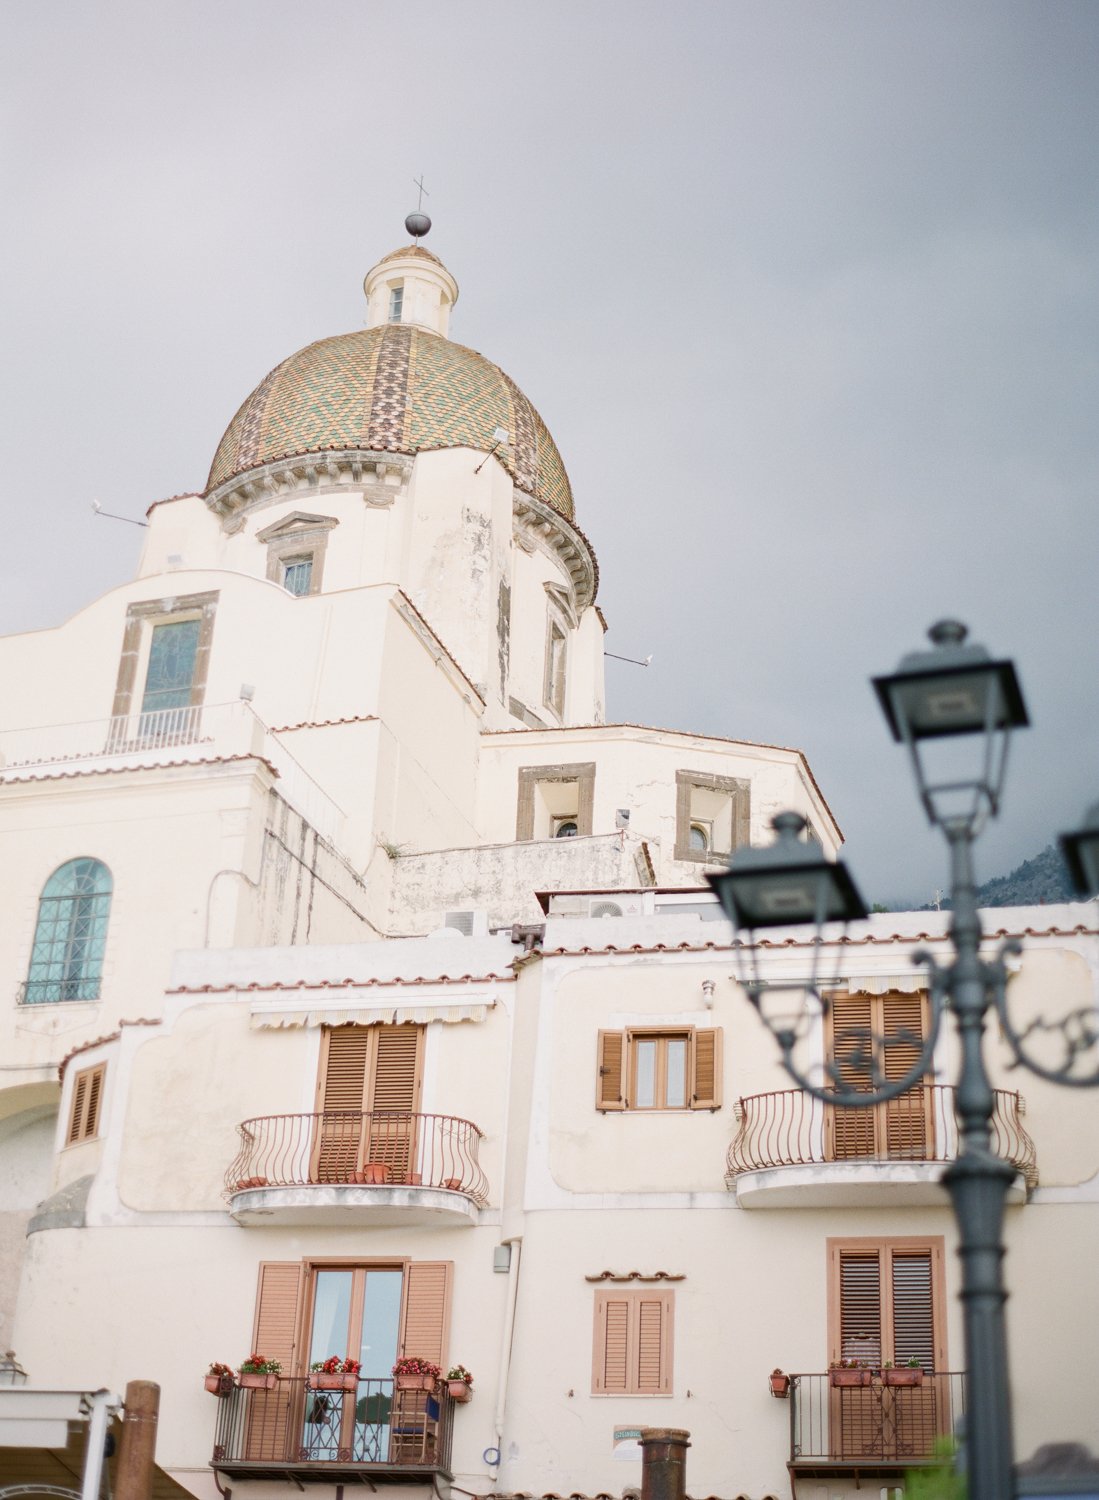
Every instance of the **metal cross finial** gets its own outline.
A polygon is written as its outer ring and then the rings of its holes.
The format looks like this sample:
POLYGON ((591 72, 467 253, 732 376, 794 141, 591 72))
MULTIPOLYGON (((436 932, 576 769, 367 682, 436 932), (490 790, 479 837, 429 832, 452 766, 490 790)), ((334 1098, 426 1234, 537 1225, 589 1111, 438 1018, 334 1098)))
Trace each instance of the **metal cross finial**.
POLYGON ((417 207, 418 211, 422 209, 422 199, 425 195, 430 196, 423 184, 423 176, 422 173, 419 179, 413 179, 413 183, 418 187, 419 195, 417 207))

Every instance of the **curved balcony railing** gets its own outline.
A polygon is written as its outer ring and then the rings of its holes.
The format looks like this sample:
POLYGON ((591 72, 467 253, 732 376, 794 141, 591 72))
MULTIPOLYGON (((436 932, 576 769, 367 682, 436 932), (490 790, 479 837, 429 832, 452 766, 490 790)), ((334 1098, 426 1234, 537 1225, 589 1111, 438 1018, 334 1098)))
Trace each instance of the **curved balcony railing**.
POLYGON ((234 1388, 218 1402, 212 1467, 234 1478, 281 1478, 299 1483, 308 1477, 367 1482, 372 1471, 379 1476, 404 1469, 449 1471, 454 1404, 442 1387, 430 1393, 399 1391, 392 1380, 359 1378, 351 1391, 313 1391, 306 1378, 273 1378, 270 1390, 234 1388))
MULTIPOLYGON (((885 1104, 864 1109, 849 1109, 828 1105, 801 1090, 793 1089, 743 1097, 734 1106, 739 1128, 727 1152, 727 1180, 732 1181, 741 1173, 768 1168, 860 1162, 950 1162, 957 1156, 959 1130, 954 1107, 954 1088, 926 1083, 885 1104)), ((1037 1184, 1036 1149, 1022 1122, 1024 1103, 1018 1092, 995 1090, 992 1126, 992 1150, 1022 1173, 1029 1188, 1037 1184)))
POLYGON ((399 1185, 441 1189, 462 1193, 482 1207, 487 1200, 488 1182, 477 1160, 481 1129, 465 1119, 435 1114, 379 1110, 274 1115, 246 1120, 239 1125, 240 1147, 224 1178, 227 1197, 250 1188, 350 1185, 388 1186, 399 1185))

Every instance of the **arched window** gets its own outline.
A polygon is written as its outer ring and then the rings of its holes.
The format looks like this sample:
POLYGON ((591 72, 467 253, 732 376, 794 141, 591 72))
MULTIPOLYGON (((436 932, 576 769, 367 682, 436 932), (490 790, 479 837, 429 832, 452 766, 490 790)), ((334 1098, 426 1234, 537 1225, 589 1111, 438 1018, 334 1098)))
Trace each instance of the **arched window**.
POLYGON ((113 882, 106 866, 93 858, 81 857, 65 863, 52 874, 43 889, 40 899, 33 948, 22 1002, 27 1004, 96 999, 99 995, 102 964, 113 882))

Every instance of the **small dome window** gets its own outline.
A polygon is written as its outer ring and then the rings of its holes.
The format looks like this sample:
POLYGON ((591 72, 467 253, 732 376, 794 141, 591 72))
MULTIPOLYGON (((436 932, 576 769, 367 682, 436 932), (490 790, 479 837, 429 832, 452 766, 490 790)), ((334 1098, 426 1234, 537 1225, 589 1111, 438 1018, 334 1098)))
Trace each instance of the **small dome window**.
POLYGON ((692 822, 689 831, 688 847, 694 853, 707 853, 711 847, 711 833, 706 824, 699 822, 692 822))
POLYGON ((398 323, 402 322, 403 300, 403 282, 391 288, 390 294, 388 320, 391 323, 398 323))
POLYGON ((572 818, 563 818, 555 822, 553 834, 554 838, 569 838, 578 836, 578 822, 572 818))

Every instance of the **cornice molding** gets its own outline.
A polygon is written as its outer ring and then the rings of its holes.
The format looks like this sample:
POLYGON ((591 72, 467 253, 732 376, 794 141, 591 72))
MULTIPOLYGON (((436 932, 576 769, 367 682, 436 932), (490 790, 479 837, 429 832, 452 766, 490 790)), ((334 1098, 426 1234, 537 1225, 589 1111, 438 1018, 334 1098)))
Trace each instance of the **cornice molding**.
POLYGON ((278 459, 230 477, 203 497, 208 507, 230 526, 247 512, 284 501, 288 496, 337 488, 353 488, 361 491, 365 503, 372 508, 388 508, 405 489, 415 460, 410 455, 352 449, 305 453, 278 459))
POLYGON ((519 546, 529 552, 537 548, 550 556, 562 566, 570 578, 574 610, 578 615, 594 601, 598 585, 598 567, 593 550, 581 532, 555 509, 516 488, 513 493, 514 523, 514 539, 519 546))

